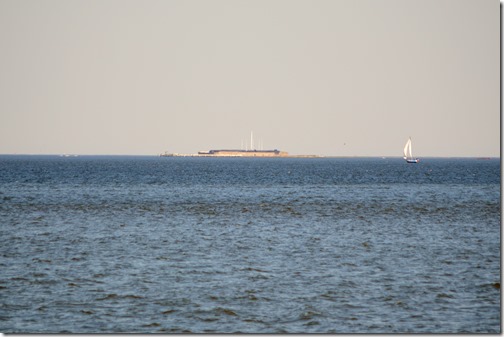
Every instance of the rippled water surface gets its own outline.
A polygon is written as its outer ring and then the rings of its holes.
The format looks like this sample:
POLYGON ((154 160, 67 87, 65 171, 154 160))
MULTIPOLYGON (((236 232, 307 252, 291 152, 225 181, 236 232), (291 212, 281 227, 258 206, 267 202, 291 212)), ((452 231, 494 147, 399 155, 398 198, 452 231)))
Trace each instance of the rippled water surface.
POLYGON ((295 159, 102 157, 0 156, 0 331, 26 333, 182 332, 315 333, 438 333, 485 332, 500 333, 500 160, 424 159, 421 163, 408 165, 402 159, 295 159))

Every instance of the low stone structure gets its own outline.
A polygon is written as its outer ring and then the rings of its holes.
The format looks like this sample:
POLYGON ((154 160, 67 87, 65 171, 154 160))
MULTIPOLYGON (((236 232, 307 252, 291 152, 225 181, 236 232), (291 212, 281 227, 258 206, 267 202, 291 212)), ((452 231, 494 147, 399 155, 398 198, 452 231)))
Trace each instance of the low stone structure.
POLYGON ((289 156, 287 152, 280 151, 275 149, 276 150, 231 150, 223 149, 221 150, 216 150, 202 151, 198 152, 198 156, 221 157, 285 157, 289 156))

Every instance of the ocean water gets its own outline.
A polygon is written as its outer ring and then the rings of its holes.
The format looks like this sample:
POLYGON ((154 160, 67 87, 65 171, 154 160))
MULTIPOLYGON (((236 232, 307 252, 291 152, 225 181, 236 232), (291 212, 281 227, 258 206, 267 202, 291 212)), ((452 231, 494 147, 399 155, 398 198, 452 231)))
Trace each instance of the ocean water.
POLYGON ((418 164, 407 164, 399 158, 346 159, 342 158, 294 159, 112 157, 0 156, 0 331, 7 333, 176 333, 180 332, 251 333, 501 333, 501 252, 500 159, 424 159, 418 164))

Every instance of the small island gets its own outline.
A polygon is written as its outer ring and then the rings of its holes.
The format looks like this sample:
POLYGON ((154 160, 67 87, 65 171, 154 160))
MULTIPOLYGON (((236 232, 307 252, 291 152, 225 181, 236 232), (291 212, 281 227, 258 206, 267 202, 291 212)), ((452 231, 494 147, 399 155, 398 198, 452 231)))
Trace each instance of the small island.
POLYGON ((196 154, 186 154, 172 153, 166 152, 159 155, 161 157, 245 157, 288 158, 318 158, 321 156, 315 155, 291 155, 287 152, 276 149, 271 150, 255 149, 254 144, 253 134, 251 131, 250 142, 250 148, 240 149, 215 149, 203 151, 200 151, 196 154))

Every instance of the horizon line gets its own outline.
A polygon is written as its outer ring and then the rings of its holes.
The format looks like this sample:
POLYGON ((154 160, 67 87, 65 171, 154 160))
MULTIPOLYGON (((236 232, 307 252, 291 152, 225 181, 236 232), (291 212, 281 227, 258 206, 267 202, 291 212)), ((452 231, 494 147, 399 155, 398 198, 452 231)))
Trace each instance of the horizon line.
MULTIPOLYGON (((92 156, 113 156, 120 157, 118 156, 129 157, 159 157, 159 154, 90 154, 68 153, 60 154, 62 153, 0 153, 0 156, 48 156, 69 157, 92 156)), ((399 158, 403 159, 403 155, 392 155, 394 156, 386 155, 317 155, 297 154, 288 155, 292 158, 298 157, 301 158, 301 156, 315 156, 311 159, 332 158, 399 158)), ((456 155, 452 156, 438 155, 417 156, 420 158, 474 158, 478 159, 483 158, 496 159, 501 157, 500 155, 496 156, 480 155, 456 155)), ((197 154, 194 154, 193 158, 198 158, 197 154)), ((228 158, 226 157, 215 157, 218 158, 228 158)), ((254 157, 243 157, 246 158, 256 158, 254 157)), ((307 160, 311 158, 303 157, 307 160)), ((236 159, 241 157, 232 157, 236 159)), ((206 158, 205 156, 200 156, 206 158)))

